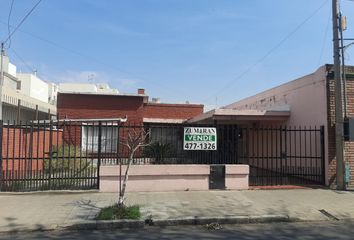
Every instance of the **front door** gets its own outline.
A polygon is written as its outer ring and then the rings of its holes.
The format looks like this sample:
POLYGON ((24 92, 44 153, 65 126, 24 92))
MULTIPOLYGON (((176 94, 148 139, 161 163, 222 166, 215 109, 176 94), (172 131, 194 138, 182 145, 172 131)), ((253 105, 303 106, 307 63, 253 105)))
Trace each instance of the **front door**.
POLYGON ((210 170, 209 185, 209 189, 225 189, 225 165, 210 165, 210 170))

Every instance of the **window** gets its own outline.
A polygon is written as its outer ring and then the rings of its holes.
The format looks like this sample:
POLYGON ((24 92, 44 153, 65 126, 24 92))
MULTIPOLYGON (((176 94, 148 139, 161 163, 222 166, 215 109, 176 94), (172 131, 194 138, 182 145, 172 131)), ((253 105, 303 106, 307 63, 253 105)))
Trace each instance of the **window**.
MULTIPOLYGON (((118 127, 116 126, 101 126, 101 152, 104 153, 117 152, 118 138, 118 127)), ((82 143, 81 143, 83 151, 93 152, 97 152, 98 150, 98 144, 99 126, 88 125, 86 126, 82 126, 82 143)))

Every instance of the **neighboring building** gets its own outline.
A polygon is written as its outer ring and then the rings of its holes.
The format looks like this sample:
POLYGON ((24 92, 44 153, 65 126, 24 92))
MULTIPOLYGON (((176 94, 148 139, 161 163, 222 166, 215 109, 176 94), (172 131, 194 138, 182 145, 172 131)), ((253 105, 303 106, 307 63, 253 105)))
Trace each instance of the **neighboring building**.
POLYGON ((139 89, 137 94, 118 94, 113 91, 108 91, 103 93, 99 91, 89 91, 88 86, 78 87, 75 89, 83 89, 84 91, 77 92, 73 91, 60 91, 58 94, 58 99, 57 106, 59 119, 98 119, 123 118, 128 117, 128 123, 136 124, 151 123, 157 124, 162 123, 181 123, 191 118, 203 113, 203 105, 195 104, 169 104, 156 102, 149 102, 149 97, 145 93, 144 89, 139 89))
MULTIPOLYGON (((172 104, 160 103, 158 99, 154 99, 154 102, 149 102, 149 98, 145 93, 144 89, 138 89, 137 94, 118 94, 108 88, 103 93, 95 88, 86 84, 82 84, 82 87, 78 86, 70 89, 80 89, 80 93, 75 90, 64 92, 61 90, 68 90, 71 88, 60 88, 58 95, 57 107, 59 120, 77 121, 78 120, 82 122, 89 121, 99 122, 99 120, 108 121, 115 119, 127 119, 125 125, 136 126, 154 126, 164 124, 180 124, 191 118, 203 113, 203 105, 193 104, 172 104)), ((93 150, 96 150, 98 146, 98 128, 96 122, 96 127, 91 126, 87 127, 72 127, 66 131, 65 138, 72 144, 77 145, 81 144, 84 150, 88 146, 92 146, 93 150), (76 137, 81 135, 81 138, 76 137)), ((115 152, 117 147, 118 131, 114 130, 112 126, 103 126, 102 131, 103 141, 106 143, 104 147, 109 146, 111 151, 115 152)), ((157 133, 151 132, 152 139, 157 134, 169 135, 169 128, 165 128, 163 133, 157 133)), ((127 127, 126 131, 130 130, 127 127)))
POLYGON ((48 119, 56 115, 56 105, 50 104, 54 102, 49 101, 49 95, 53 96, 56 93, 50 93, 49 84, 40 79, 34 74, 17 73, 17 69, 15 65, 12 64, 7 56, 3 56, 3 61, 4 79, 2 91, 2 110, 3 114, 2 121, 11 123, 15 122, 19 123, 21 120, 22 124, 31 120, 48 119))
MULTIPOLYGON (((326 185, 334 186, 336 175, 335 144, 335 119, 334 74, 332 65, 324 65, 313 73, 298 79, 228 105, 219 109, 213 110, 197 117, 189 122, 211 122, 215 121, 225 123, 232 123, 247 126, 280 126, 278 125, 307 128, 317 126, 324 126, 325 165, 326 185)), ((354 119, 354 67, 346 67, 347 116, 354 119)), ((354 142, 347 141, 345 144, 345 163, 349 166, 350 172, 350 178, 349 187, 354 187, 354 142)))

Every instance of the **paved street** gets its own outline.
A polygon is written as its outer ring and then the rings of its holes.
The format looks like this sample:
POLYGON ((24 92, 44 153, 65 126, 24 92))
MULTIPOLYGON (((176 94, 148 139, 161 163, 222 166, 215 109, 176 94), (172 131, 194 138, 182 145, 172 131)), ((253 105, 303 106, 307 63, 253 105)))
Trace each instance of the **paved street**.
POLYGON ((203 226, 191 227, 185 226, 175 227, 157 228, 157 227, 139 230, 94 231, 68 232, 63 231, 22 233, 12 234, 0 234, 0 239, 9 239, 13 240, 22 239, 34 240, 47 239, 58 240, 71 239, 76 240, 83 239, 87 240, 132 239, 217 239, 237 239, 241 240, 262 239, 266 240, 281 239, 285 240, 290 239, 313 240, 317 239, 326 240, 345 240, 353 239, 354 233, 354 222, 337 222, 322 222, 300 223, 264 224, 236 225, 224 225, 221 230, 208 230, 203 226))

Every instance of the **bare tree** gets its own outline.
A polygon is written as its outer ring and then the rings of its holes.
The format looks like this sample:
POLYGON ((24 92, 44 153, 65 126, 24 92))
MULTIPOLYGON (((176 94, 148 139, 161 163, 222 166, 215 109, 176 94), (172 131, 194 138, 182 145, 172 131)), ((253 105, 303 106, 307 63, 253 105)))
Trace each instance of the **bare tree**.
MULTIPOLYGON (((139 130, 134 129, 128 132, 128 136, 120 142, 120 143, 124 145, 128 148, 129 156, 128 161, 125 172, 123 182, 123 184, 120 183, 121 190, 119 191, 118 206, 124 206, 125 196, 125 192, 128 179, 129 175, 129 169, 132 163, 135 154, 138 149, 145 146, 149 145, 149 141, 150 131, 146 131, 145 129, 141 128, 137 129, 139 130)), ((121 168, 121 163, 120 165, 120 170, 121 168)), ((120 172, 121 174, 121 169, 120 172)))

